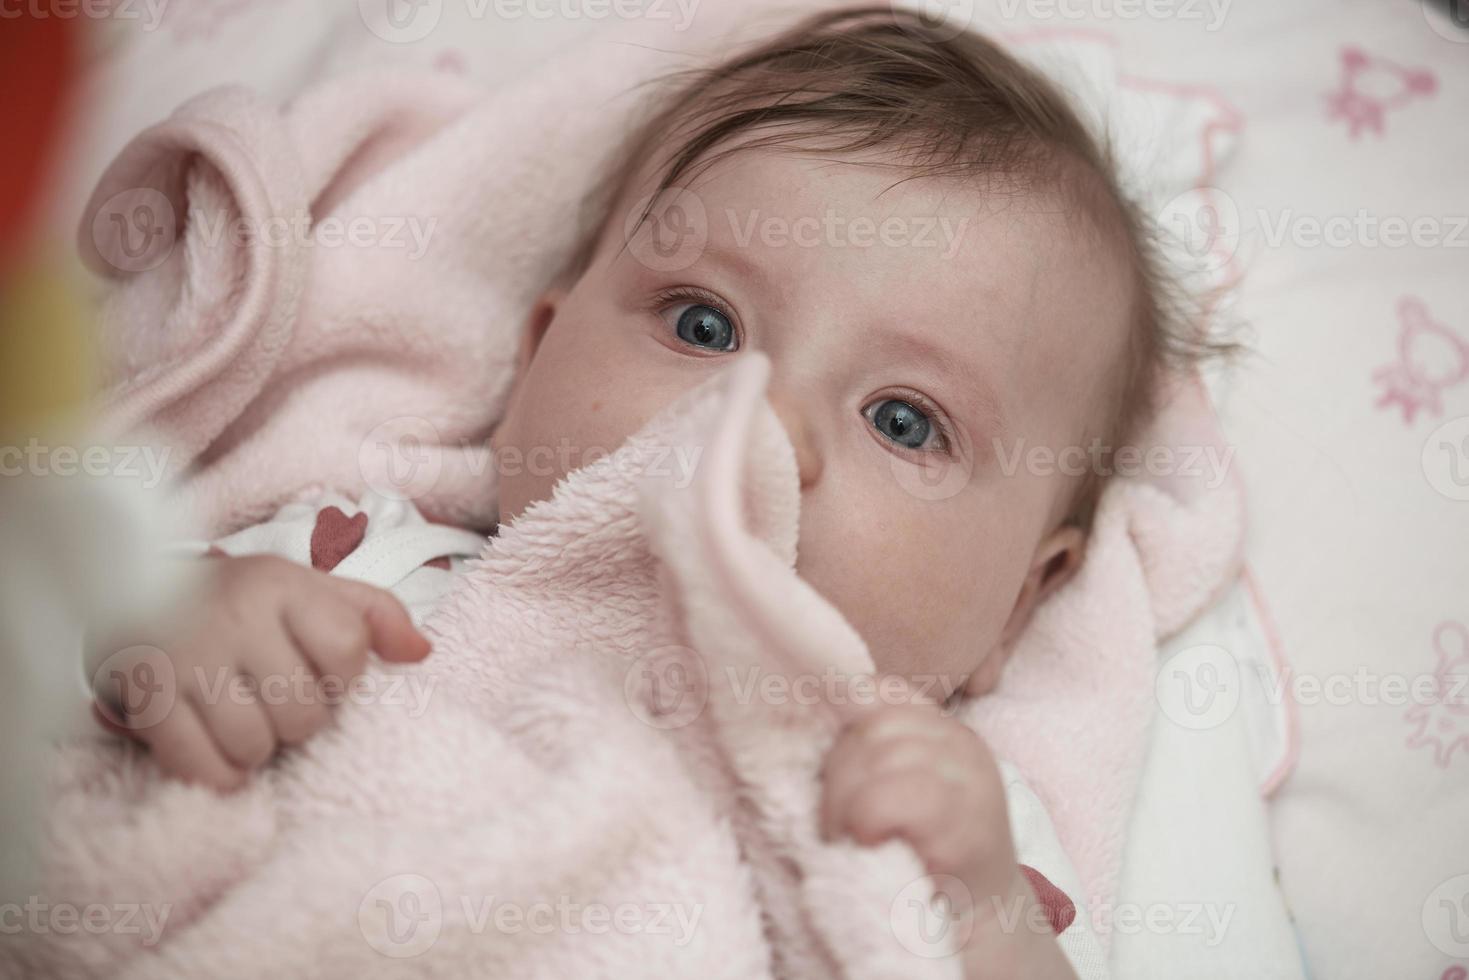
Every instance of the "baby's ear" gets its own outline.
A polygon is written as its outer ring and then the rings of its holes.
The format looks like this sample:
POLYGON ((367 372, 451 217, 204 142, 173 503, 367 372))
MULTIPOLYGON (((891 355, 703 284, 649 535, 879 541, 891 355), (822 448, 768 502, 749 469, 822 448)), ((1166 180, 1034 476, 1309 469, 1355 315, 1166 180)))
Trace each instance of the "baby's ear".
POLYGON ((517 378, 523 374, 557 312, 566 295, 565 288, 558 286, 547 290, 536 299, 526 319, 521 332, 516 363, 516 374, 517 378))
POLYGON ((975 696, 987 693, 997 685, 1004 666, 1037 607, 1072 577, 1080 566, 1085 553, 1087 534, 1083 529, 1067 523, 1057 528, 1040 541, 1034 553, 1032 562, 995 648, 989 652, 970 676, 965 688, 967 695, 975 696))

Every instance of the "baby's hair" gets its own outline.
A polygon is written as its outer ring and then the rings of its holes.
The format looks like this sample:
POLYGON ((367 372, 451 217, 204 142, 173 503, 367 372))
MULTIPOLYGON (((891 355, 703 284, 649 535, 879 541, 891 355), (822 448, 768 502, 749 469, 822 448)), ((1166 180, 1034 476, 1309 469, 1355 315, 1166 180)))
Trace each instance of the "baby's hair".
MULTIPOLYGON (((1197 331, 1181 290, 1173 284, 1153 238, 1153 223, 1122 190, 1109 146, 1091 134, 1058 86, 978 33, 939 31, 916 15, 884 6, 816 14, 768 41, 709 68, 680 71, 657 81, 669 85, 628 139, 607 180, 588 201, 594 220, 565 274, 572 281, 587 269, 615 202, 649 173, 650 158, 659 145, 673 149, 651 163, 658 180, 643 219, 663 191, 685 185, 726 155, 757 147, 779 147, 806 154, 856 154, 869 150, 889 151, 905 179, 936 177, 985 182, 985 190, 1013 194, 1046 190, 1083 214, 1093 235, 1121 239, 1133 277, 1132 329, 1115 378, 1110 414, 1092 435, 1113 449, 1136 438, 1155 414, 1161 380, 1171 371, 1188 369, 1209 355, 1233 351, 1233 345, 1211 342, 1197 331)), ((1071 499, 1066 522, 1089 528, 1105 479, 1092 467, 1071 499)))

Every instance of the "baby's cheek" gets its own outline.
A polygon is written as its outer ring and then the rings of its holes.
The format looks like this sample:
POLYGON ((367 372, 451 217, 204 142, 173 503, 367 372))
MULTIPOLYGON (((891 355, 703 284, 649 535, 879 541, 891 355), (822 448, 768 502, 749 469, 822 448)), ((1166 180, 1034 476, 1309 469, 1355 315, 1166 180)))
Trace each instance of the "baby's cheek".
POLYGON ((554 365, 540 358, 551 351, 544 351, 534 360, 493 439, 501 492, 501 521, 515 517, 529 504, 549 497, 557 481, 595 455, 587 450, 601 439, 610 438, 610 433, 596 431, 600 406, 596 406, 596 398, 571 370, 558 371, 554 365))
POLYGON ((914 677, 921 675, 954 684, 974 668, 995 643, 1004 622, 1003 594, 986 559, 980 532, 958 519, 958 509, 927 501, 889 501, 884 506, 852 508, 831 506, 832 499, 803 500, 798 570, 813 587, 835 605, 864 638, 879 670, 914 677))
POLYGON ((600 330, 578 329, 574 322, 558 320, 549 330, 528 367, 495 440, 501 483, 501 521, 509 520, 531 503, 549 497, 558 481, 567 474, 613 454, 663 408, 705 377, 692 360, 681 363, 630 330, 616 329, 614 324, 602 321, 600 330))

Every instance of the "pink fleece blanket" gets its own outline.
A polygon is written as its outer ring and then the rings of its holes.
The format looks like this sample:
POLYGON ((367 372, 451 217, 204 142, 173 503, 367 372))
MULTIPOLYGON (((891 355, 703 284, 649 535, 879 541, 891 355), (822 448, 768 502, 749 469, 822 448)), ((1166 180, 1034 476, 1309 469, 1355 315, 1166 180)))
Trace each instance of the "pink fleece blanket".
MULTIPOLYGON (((572 475, 551 497, 502 530, 427 623, 437 651, 426 663, 396 670, 422 697, 397 698, 379 673, 381 697, 339 707, 339 723, 229 798, 168 781, 133 747, 96 741, 66 748, 56 771, 44 903, 140 907, 163 919, 161 935, 113 930, 94 935, 45 930, 0 948, 0 966, 53 977, 256 977, 264 966, 287 976, 494 976, 939 977, 958 971, 915 910, 929 895, 918 858, 901 842, 870 848, 822 841, 815 828, 820 764, 840 724, 864 706, 759 695, 806 677, 872 675, 867 649, 843 618, 794 574, 799 492, 791 446, 761 396, 770 366, 754 352, 665 410, 615 454, 572 475)), ((1027 706, 1000 697, 999 714, 1025 719, 1027 706)))
MULTIPOLYGON (((114 774, 115 755, 75 762, 59 813, 75 815, 56 864, 67 893, 166 897, 190 927, 145 963, 187 975, 199 956, 254 974, 264 936, 302 973, 346 970, 364 937, 351 918, 361 884, 407 872, 431 878, 442 895, 575 893, 654 902, 631 885, 703 905, 720 935, 671 952, 642 937, 623 942, 656 964, 693 956, 738 975, 819 974, 837 962, 882 964, 894 884, 919 872, 898 845, 864 855, 818 845, 809 835, 814 767, 834 721, 818 711, 796 718, 711 696, 702 723, 676 733, 629 721, 626 661, 666 645, 738 661, 863 665, 867 654, 842 618, 789 573, 796 503, 782 498, 782 440, 769 431, 748 368, 698 397, 743 399, 746 430, 732 424, 726 448, 766 440, 757 465, 704 465, 696 494, 644 488, 645 511, 600 463, 506 531, 438 619, 439 651, 424 670, 456 688, 415 724, 386 710, 346 712, 339 728, 237 800, 154 782, 141 760, 114 774), (751 604, 719 604, 699 584, 722 567, 751 604), (562 596, 553 614, 514 597, 517 582, 536 596, 562 596), (380 745, 404 763, 364 765, 359 744, 380 745), (106 843, 152 859, 120 868, 106 843), (738 488, 759 505, 739 521, 738 488), (659 592, 654 565, 673 587, 659 592)), ((319 83, 283 109, 236 88, 206 93, 138 137, 105 174, 83 220, 83 253, 113 281, 102 322, 111 357, 106 415, 118 432, 150 432, 169 446, 180 493, 214 534, 260 519, 290 497, 322 488, 350 494, 386 482, 368 448, 392 425, 410 424, 438 460, 437 478, 415 500, 437 518, 484 525, 494 517, 494 472, 483 440, 501 409, 517 331, 533 295, 575 242, 580 198, 631 118, 632 100, 586 98, 675 66, 666 48, 628 43, 575 51, 509 89, 487 93, 452 76, 383 70, 319 83), (383 234, 365 245, 327 246, 325 231, 365 217, 383 234), (220 227, 264 228, 273 220, 308 232, 276 240, 216 233, 220 227), (386 229, 412 219, 433 229, 421 254, 386 229)), ((1104 496, 1088 558, 1078 577, 1040 610, 995 693, 964 707, 965 718, 1032 783, 1095 904, 1112 899, 1151 716, 1155 645, 1209 602, 1236 570, 1244 520, 1237 482, 1117 480, 1104 496)), ((618 946, 504 939, 485 951, 445 923, 447 962, 557 963, 547 974, 587 971, 618 946)), ((1151 439, 1171 447, 1217 444, 1206 400, 1196 386, 1181 385, 1151 439)))
POLYGON ((792 450, 761 396, 769 364, 754 354, 662 414, 618 453, 580 472, 496 539, 429 621, 437 653, 410 673, 423 698, 343 705, 339 724, 232 798, 171 784, 128 746, 71 748, 59 768, 45 901, 167 909, 161 942, 145 947, 146 934, 76 937, 46 931, 7 951, 44 976, 257 977, 264 965, 284 976, 953 976, 954 961, 916 956, 901 944, 903 908, 893 902, 923 876, 913 853, 898 843, 874 849, 820 842, 815 822, 818 769, 843 710, 748 697, 755 678, 872 672, 862 641, 793 574, 799 494, 792 450), (626 927, 596 931, 587 914, 621 915, 626 927), (697 462, 691 470, 667 464, 670 446, 697 462), (500 904, 529 915, 517 925, 496 915, 500 904))

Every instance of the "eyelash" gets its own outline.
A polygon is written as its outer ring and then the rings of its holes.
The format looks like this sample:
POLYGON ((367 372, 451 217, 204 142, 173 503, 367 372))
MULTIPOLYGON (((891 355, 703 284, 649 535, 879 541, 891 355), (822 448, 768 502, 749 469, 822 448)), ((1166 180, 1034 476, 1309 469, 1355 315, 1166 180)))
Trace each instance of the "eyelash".
POLYGON ((887 400, 898 400, 906 402, 919 409, 933 426, 938 445, 929 449, 913 449, 885 439, 897 452, 916 455, 951 452, 955 444, 953 427, 942 409, 929 397, 914 389, 901 388, 894 391, 883 392, 869 400, 862 413, 864 417, 868 417, 868 408, 874 408, 887 400))
POLYGON ((696 304, 710 307, 728 319, 735 331, 735 347, 732 351, 711 353, 735 353, 743 347, 744 342, 743 331, 739 321, 727 302, 715 294, 699 287, 681 286, 661 291, 652 298, 650 305, 654 312, 660 315, 669 307, 676 304, 696 304))
MULTIPOLYGON (((937 452, 950 452, 955 444, 952 426, 943 410, 929 397, 914 389, 903 388, 883 393, 869 401, 861 413, 870 426, 872 421, 868 416, 868 408, 879 404, 886 399, 896 399, 908 402, 921 411, 933 425, 940 445, 932 449, 911 449, 886 439, 895 452, 911 455, 926 455, 937 452)), ((680 286, 659 291, 650 301, 650 308, 660 315, 673 305, 683 303, 695 303, 708 306, 727 318, 735 329, 735 349, 729 353, 737 352, 744 344, 743 330, 738 319, 727 302, 717 295, 700 287, 680 286)))

